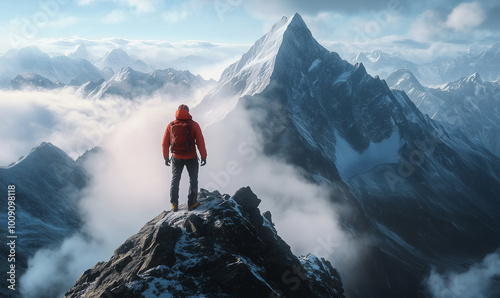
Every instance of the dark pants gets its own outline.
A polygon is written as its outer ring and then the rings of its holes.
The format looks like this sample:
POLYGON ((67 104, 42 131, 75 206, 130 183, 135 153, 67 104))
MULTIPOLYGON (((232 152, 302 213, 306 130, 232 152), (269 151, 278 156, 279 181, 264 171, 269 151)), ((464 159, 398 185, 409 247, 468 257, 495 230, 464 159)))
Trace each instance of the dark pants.
POLYGON ((188 204, 191 205, 195 203, 197 199, 198 189, 198 174, 199 166, 197 158, 189 159, 179 159, 172 156, 172 177, 170 193, 171 203, 178 203, 179 195, 179 185, 182 172, 185 165, 189 175, 189 179, 190 185, 188 195, 188 204))

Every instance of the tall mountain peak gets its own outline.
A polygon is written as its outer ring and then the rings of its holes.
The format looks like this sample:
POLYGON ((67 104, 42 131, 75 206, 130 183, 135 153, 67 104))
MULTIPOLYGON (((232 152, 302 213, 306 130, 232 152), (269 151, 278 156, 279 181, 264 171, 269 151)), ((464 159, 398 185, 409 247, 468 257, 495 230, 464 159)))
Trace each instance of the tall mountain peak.
POLYGON ((290 19, 290 26, 295 27, 300 27, 307 28, 307 26, 304 21, 300 14, 299 13, 295 13, 290 19))
POLYGON ((262 92, 267 85, 274 70, 276 58, 279 52, 288 50, 292 47, 297 47, 304 48, 309 47, 313 44, 318 45, 300 15, 297 13, 290 18, 284 17, 272 27, 270 31, 258 40, 251 48, 248 52, 244 54, 240 60, 232 65, 223 72, 221 79, 222 86, 235 78, 244 79, 244 85, 242 81, 238 96, 252 95, 262 92))
POLYGON ((141 60, 133 58, 124 50, 120 48, 116 48, 109 52, 98 62, 96 64, 101 70, 107 67, 111 68, 115 73, 124 67, 130 67, 137 71, 144 72, 148 72, 152 69, 141 60))
POLYGON ((443 86, 443 90, 447 91, 452 90, 456 90, 473 87, 482 85, 483 83, 481 77, 478 72, 476 72, 466 77, 463 77, 458 80, 448 83, 444 88, 443 86))
POLYGON ((289 59, 296 60, 308 60, 306 72, 320 52, 326 54, 330 53, 316 41, 300 15, 297 13, 291 17, 282 17, 280 21, 274 24, 269 32, 256 41, 252 47, 242 56, 240 60, 231 65, 223 72, 218 85, 205 99, 202 103, 205 111, 209 111, 211 122, 221 119, 234 108, 239 98, 246 96, 252 96, 263 92, 270 83, 273 75, 278 67, 286 66, 289 59), (221 105, 219 100, 224 100, 225 104, 221 105), (313 61, 309 61, 311 57, 313 61))
POLYGON ((91 60, 91 57, 86 48, 85 44, 80 44, 74 52, 67 56, 70 58, 76 59, 80 59, 91 60))
POLYGON ((412 71, 408 69, 400 69, 388 76, 386 80, 387 84, 393 89, 396 89, 405 91, 409 91, 413 88, 419 91, 423 91, 425 89, 414 75, 412 71))

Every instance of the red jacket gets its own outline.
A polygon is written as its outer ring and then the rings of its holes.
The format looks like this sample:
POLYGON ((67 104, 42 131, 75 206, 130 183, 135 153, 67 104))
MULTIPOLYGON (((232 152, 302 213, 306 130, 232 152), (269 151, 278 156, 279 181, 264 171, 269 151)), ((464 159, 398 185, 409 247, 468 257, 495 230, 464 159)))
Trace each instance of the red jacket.
MULTIPOLYGON (((180 159, 189 159, 196 158, 197 156, 195 145, 197 146, 201 156, 201 159, 207 159, 207 154, 204 139, 200 126, 197 122, 193 121, 190 136, 192 149, 190 153, 183 155, 173 153, 173 157, 180 159)), ((163 154, 164 159, 169 159, 169 153, 171 137, 171 126, 169 122, 165 131, 162 144, 163 154)), ((192 120, 192 117, 187 110, 183 109, 178 109, 175 114, 176 120, 192 120)))

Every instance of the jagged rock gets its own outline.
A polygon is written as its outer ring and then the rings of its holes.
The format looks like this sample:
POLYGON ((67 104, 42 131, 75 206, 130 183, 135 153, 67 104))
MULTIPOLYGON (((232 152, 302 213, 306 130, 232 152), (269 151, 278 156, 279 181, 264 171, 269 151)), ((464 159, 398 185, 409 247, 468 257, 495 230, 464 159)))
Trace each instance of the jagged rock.
POLYGON ((271 225, 274 226, 274 223, 272 221, 272 216, 270 211, 267 211, 263 213, 263 217, 268 220, 271 225))
POLYGON ((66 293, 65 297, 160 297, 184 297, 188 296, 223 297, 344 297, 341 277, 329 262, 311 255, 298 258, 291 253, 290 248, 277 234, 270 220, 270 212, 265 219, 259 214, 260 220, 256 220, 257 207, 261 200, 247 187, 241 189, 232 197, 215 192, 201 191, 199 195, 200 207, 189 212, 186 205, 181 205, 178 212, 162 212, 116 250, 108 262, 102 262, 82 274, 73 288, 66 293))
POLYGON ((245 187, 238 190, 237 190, 233 197, 233 200, 237 202, 238 204, 242 206, 243 210, 249 212, 256 208, 257 208, 261 201, 251 190, 250 187, 245 187))
POLYGON ((191 214, 186 220, 184 226, 187 232, 192 233, 198 236, 202 236, 203 235, 205 230, 204 227, 204 220, 198 216, 194 214, 191 214))

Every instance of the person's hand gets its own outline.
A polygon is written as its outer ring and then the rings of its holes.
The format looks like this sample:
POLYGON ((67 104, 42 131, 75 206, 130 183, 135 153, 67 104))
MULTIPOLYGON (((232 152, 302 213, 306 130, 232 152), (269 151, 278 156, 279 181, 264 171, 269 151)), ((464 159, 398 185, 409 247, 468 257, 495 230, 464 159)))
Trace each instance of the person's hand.
POLYGON ((170 166, 170 160, 169 159, 165 159, 165 164, 166 166, 170 166))
POLYGON ((206 159, 201 159, 201 163, 200 164, 201 166, 205 166, 206 164, 206 159))

